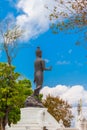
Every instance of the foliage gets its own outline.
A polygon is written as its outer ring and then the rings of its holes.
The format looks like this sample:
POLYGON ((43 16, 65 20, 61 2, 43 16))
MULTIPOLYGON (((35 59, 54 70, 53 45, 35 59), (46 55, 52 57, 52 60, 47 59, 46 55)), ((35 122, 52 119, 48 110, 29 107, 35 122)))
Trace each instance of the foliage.
MULTIPOLYGON (((49 17, 51 21, 52 20, 54 19, 59 21, 56 22, 58 23, 60 20, 60 24, 58 25, 61 25, 67 28, 70 27, 68 28, 72 27, 71 28, 76 25, 77 27, 81 27, 87 25, 87 1, 85 0, 77 0, 73 1, 67 0, 68 1, 62 0, 54 0, 55 4, 53 10, 52 9, 49 17)), ((49 6, 45 7, 48 9, 49 9, 49 6)))
POLYGON ((31 86, 31 82, 30 81, 26 79, 20 80, 18 82, 18 79, 20 75, 20 74, 15 72, 15 67, 13 66, 9 66, 8 64, 4 63, 0 63, 0 125, 2 129, 3 130, 5 130, 5 127, 8 122, 9 126, 11 123, 17 123, 17 122, 20 118, 20 107, 23 107, 24 103, 25 100, 27 96, 29 96, 32 92, 31 86))
POLYGON ((24 103, 26 98, 33 93, 33 91, 31 87, 31 83, 30 80, 26 79, 22 79, 24 80, 18 80, 17 85, 18 91, 19 91, 18 104, 21 108, 24 107, 24 103), (21 93, 20 94, 20 92, 21 92, 21 93))
POLYGON ((79 22, 78 20, 77 22, 84 25, 87 25, 87 0, 82 0, 78 1, 80 0, 74 0, 76 1, 72 3, 72 7, 76 12, 78 16, 79 20, 78 18, 79 22))
POLYGON ((45 7, 49 10, 50 10, 49 20, 50 19, 52 21, 51 28, 54 34, 56 34, 61 31, 65 31, 70 33, 74 31, 74 33, 78 33, 82 31, 84 34, 84 39, 83 36, 79 39, 83 38, 81 39, 83 40, 87 40, 87 0, 72 0, 74 1, 69 0, 65 1, 67 0, 53 0, 55 3, 54 8, 53 6, 53 10, 52 8, 51 10, 49 5, 45 7))
POLYGON ((70 105, 65 101, 59 98, 60 97, 55 97, 48 95, 46 99, 43 101, 43 105, 47 108, 48 108, 48 112, 59 122, 61 118, 62 119, 65 127, 70 127, 71 123, 71 121, 73 117, 71 110, 71 105, 70 105))

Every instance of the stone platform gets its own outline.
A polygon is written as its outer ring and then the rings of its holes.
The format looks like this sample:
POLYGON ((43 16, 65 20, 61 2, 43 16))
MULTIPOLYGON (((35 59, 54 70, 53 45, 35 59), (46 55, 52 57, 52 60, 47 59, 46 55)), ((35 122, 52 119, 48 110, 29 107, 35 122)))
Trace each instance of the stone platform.
POLYGON ((81 129, 73 128, 68 128, 60 127, 60 124, 55 120, 53 116, 48 113, 46 108, 30 107, 25 107, 27 108, 22 108, 21 111, 21 119, 18 123, 14 125, 13 123, 11 126, 12 127, 6 126, 6 130, 43 130, 43 127, 46 126, 46 129, 44 130, 79 130, 81 129))
POLYGON ((8 127, 7 125, 6 130, 43 130, 43 127, 46 126, 46 129, 49 130, 57 130, 59 126, 58 122, 48 113, 46 108, 38 108, 32 107, 28 107, 26 108, 22 108, 21 111, 21 120, 15 125, 11 125, 11 127, 8 127))

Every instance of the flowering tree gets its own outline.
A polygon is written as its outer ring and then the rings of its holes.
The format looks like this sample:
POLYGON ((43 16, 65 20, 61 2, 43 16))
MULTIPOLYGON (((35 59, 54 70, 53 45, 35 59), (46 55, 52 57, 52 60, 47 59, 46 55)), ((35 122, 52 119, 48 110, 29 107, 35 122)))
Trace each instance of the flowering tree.
POLYGON ((22 35, 24 31, 17 25, 14 24, 14 22, 12 22, 12 20, 7 21, 9 20, 3 20, 0 24, 0 32, 1 36, 0 34, 1 38, 0 48, 1 47, 0 49, 5 51, 7 59, 9 65, 11 65, 12 61, 15 57, 17 53, 18 41, 18 40, 22 35))
POLYGON ((58 97, 55 97, 48 95, 46 99, 43 101, 43 105, 47 108, 48 108, 48 112, 59 122, 62 118, 63 123, 65 127, 70 127, 71 123, 71 121, 73 117, 71 110, 71 105, 67 103, 67 102, 63 100, 58 97))

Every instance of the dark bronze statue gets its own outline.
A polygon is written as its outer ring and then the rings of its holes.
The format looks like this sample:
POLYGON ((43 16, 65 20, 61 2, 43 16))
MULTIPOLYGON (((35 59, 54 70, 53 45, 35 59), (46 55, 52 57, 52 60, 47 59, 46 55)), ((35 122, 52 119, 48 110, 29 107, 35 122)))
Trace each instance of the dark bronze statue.
POLYGON ((34 73, 34 82, 36 85, 36 89, 35 89, 33 94, 32 95, 27 97, 27 99, 26 99, 24 104, 26 108, 27 107, 39 107, 43 108, 44 107, 42 103, 39 99, 40 98, 35 98, 39 96, 39 93, 42 87, 43 83, 43 74, 44 70, 50 70, 53 68, 51 67, 46 68, 45 66, 45 62, 42 58, 42 53, 40 49, 40 47, 38 47, 36 51, 36 59, 34 65, 35 72, 34 73))
POLYGON ((36 85, 36 89, 34 91, 34 96, 38 96, 40 91, 42 87, 43 81, 43 73, 45 70, 49 70, 49 71, 53 68, 51 67, 46 68, 45 66, 45 62, 42 58, 42 50, 41 52, 40 47, 37 47, 36 54, 36 59, 34 65, 35 72, 34 73, 34 82, 36 85))

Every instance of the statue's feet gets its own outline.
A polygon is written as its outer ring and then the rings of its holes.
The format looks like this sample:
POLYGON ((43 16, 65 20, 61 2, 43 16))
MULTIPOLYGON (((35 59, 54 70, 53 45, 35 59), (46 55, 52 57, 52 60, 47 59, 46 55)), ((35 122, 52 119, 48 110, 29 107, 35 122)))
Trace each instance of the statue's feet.
POLYGON ((32 95, 28 97, 25 102, 25 107, 39 107, 43 108, 44 107, 40 100, 38 99, 39 98, 33 95, 32 95))

